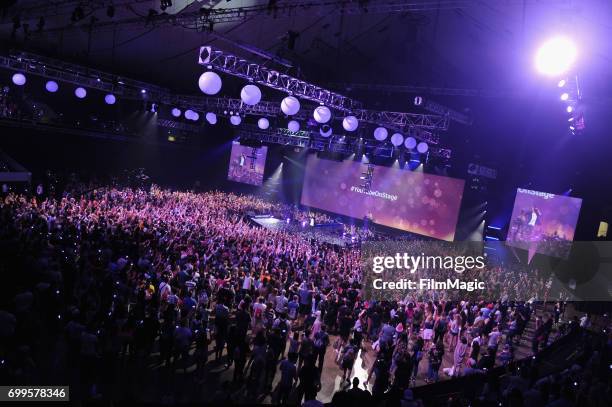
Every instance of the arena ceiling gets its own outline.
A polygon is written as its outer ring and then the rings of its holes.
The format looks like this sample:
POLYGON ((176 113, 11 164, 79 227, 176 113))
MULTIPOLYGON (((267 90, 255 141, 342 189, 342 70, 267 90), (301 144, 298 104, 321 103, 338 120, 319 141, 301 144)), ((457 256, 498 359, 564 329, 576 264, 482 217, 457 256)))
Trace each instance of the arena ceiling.
MULTIPOLYGON (((610 70, 605 68, 610 61, 610 46, 605 39, 612 33, 612 27, 605 19, 611 15, 612 5, 604 0, 411 0, 361 0, 357 1, 311 0, 208 0, 175 0, 162 11, 160 0, 73 1, 69 0, 12 0, 5 3, 0 22, 0 31, 6 49, 25 49, 55 57, 68 59, 171 87, 182 92, 197 92, 196 80, 202 68, 196 64, 198 46, 210 44, 261 63, 276 64, 260 56, 266 52, 285 62, 280 68, 319 84, 343 84, 336 88, 348 92, 358 92, 359 86, 346 87, 345 83, 354 84, 405 85, 478 90, 488 95, 525 95, 539 78, 534 74, 532 60, 536 45, 551 34, 567 33, 589 47, 581 49, 583 66, 598 83, 612 83, 610 70), (196 17, 201 9, 233 12, 229 22, 204 23, 196 17)), ((392 89, 376 90, 373 94, 387 94, 392 89)))

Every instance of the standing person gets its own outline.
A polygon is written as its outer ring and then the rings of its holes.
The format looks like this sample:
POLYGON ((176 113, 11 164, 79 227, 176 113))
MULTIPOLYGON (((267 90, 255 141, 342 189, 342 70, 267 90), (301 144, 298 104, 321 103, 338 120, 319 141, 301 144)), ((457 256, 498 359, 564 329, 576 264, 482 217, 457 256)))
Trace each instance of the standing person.
POLYGON ((306 360, 312 358, 314 351, 314 347, 313 342, 310 338, 310 332, 308 330, 304 332, 300 346, 299 352, 299 356, 298 369, 301 369, 302 365, 304 364, 306 360))
POLYGON ((455 315, 450 325, 450 333, 451 335, 450 348, 452 351, 456 347, 458 342, 458 338, 461 328, 461 318, 459 314, 455 314, 455 315))
POLYGON ((461 371, 468 347, 466 338, 462 336, 454 350, 453 361, 453 376, 459 376, 461 371))
POLYGON ((229 321, 229 308, 221 302, 218 302, 215 308, 215 338, 216 342, 215 353, 215 361, 217 361, 221 358, 227 337, 227 333, 229 321))
POLYGON ((447 330, 447 321, 446 314, 443 312, 439 318, 435 321, 434 330, 435 334, 433 342, 437 344, 439 340, 443 340, 447 330))
POLYGON ((340 360, 340 366, 343 372, 342 381, 350 381, 350 377, 353 367, 355 361, 357 356, 357 351, 355 347, 352 343, 348 343, 345 347, 343 351, 342 356, 340 360))
POLYGON ((428 350, 430 346, 430 344, 433 338, 433 334, 434 322, 432 317, 430 314, 425 321, 424 326, 423 334, 424 344, 424 350, 428 350))
POLYGON ((298 395, 298 404, 302 402, 303 397, 304 401, 315 400, 317 394, 320 389, 320 376, 319 371, 315 366, 313 357, 308 357, 305 361, 303 366, 299 369, 298 378, 299 376, 298 395))
POLYGON ((280 338, 278 351, 280 359, 285 357, 285 352, 287 340, 291 332, 289 324, 287 320, 284 312, 278 315, 272 326, 273 330, 278 330, 280 338))
POLYGON ((417 380, 416 379, 420 362, 422 360, 424 352, 424 341, 422 337, 418 336, 414 343, 412 357, 412 377, 411 379, 413 383, 417 380))
POLYGON ((370 382, 371 376, 374 375, 375 379, 372 389, 372 394, 373 400, 377 402, 381 400, 389 385, 390 371, 389 373, 390 365, 388 360, 381 355, 379 355, 369 371, 368 377, 366 381, 366 385, 370 382))
POLYGON ((329 344, 329 336, 326 331, 326 325, 322 324, 319 331, 314 336, 314 343, 313 341, 315 356, 318 360, 318 367, 320 371, 323 369, 324 361, 326 350, 329 344))
POLYGON ((426 380, 426 383, 437 382, 439 378, 439 370, 443 359, 444 351, 444 346, 441 339, 428 351, 429 363, 429 367, 428 376, 426 380))
POLYGON ((280 381, 278 387, 278 404, 283 405, 287 403, 289 396, 294 384, 297 380, 297 370, 296 366, 297 354, 289 354, 288 359, 284 359, 280 364, 279 368, 281 375, 280 381))

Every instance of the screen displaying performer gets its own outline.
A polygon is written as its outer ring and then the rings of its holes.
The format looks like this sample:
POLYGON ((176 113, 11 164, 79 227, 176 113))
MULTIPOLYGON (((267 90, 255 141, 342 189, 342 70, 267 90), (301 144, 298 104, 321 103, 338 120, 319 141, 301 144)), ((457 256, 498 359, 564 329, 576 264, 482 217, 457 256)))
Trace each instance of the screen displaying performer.
POLYGON ((559 257, 566 257, 569 247, 566 243, 573 241, 575 230, 583 199, 518 188, 507 238, 510 245, 543 254, 559 257))
POLYGON ((228 174, 228 180, 259 186, 262 185, 267 154, 267 146, 257 147, 251 147, 242 145, 238 142, 233 142, 230 158, 228 174))
POLYGON ((342 162, 320 159, 311 154, 307 161, 301 200, 302 205, 321 209, 362 220, 367 219, 371 222, 443 240, 453 241, 464 187, 464 180, 428 174, 422 172, 390 167, 372 166, 357 161, 347 160, 342 162))

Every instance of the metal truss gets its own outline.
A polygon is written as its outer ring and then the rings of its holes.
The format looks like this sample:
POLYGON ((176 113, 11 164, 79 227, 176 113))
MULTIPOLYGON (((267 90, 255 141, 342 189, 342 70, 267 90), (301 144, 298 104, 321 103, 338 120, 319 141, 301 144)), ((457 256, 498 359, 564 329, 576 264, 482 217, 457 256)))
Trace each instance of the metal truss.
POLYGON ((343 111, 349 111, 363 107, 361 103, 350 98, 272 69, 249 61, 210 46, 201 46, 199 52, 198 63, 224 73, 246 79, 253 82, 278 90, 287 92, 295 96, 309 100, 322 103, 331 108, 343 111))
MULTIPOLYGON (((278 102, 262 101, 254 106, 245 105, 240 99, 228 98, 218 98, 175 94, 167 89, 155 85, 110 74, 105 72, 28 53, 19 53, 8 57, 0 56, 0 67, 16 71, 32 74, 59 81, 111 93, 126 99, 139 100, 146 100, 160 104, 191 109, 202 112, 211 111, 223 116, 234 114, 273 117, 284 116, 278 102)), ((434 115, 410 113, 375 111, 363 109, 355 109, 350 112, 362 122, 386 127, 391 130, 401 132, 432 144, 439 144, 438 131, 446 131, 449 126, 449 117, 434 115)), ((293 117, 299 120, 309 120, 316 105, 304 104, 299 113, 293 117)))
POLYGON ((460 123, 467 125, 471 125, 473 121, 471 117, 456 111, 440 104, 436 102, 426 99, 423 104, 423 108, 430 112, 439 114, 445 116, 454 121, 460 123))

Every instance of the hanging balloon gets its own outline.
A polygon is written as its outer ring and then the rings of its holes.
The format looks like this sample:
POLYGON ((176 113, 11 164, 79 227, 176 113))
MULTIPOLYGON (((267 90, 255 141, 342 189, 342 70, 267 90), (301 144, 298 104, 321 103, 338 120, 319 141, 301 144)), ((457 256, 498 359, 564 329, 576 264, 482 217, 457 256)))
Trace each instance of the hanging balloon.
POLYGON ((199 87, 202 92, 208 95, 213 95, 217 94, 220 90, 222 86, 222 82, 220 77, 217 73, 210 71, 205 72, 199 77, 198 84, 199 87))
POLYGON ((319 123, 323 124, 328 122, 331 118, 331 112, 329 108, 325 106, 319 106, 314 110, 313 115, 314 119, 319 123))
POLYGON ((263 130, 265 130, 269 128, 269 122, 267 118, 263 118, 263 117, 258 120, 258 127, 263 130))
POLYGON ((417 151, 422 154, 426 153, 428 150, 428 144, 424 142, 420 142, 417 146, 417 151))
POLYGON ((281 105, 281 109, 284 114, 289 115, 293 115, 297 114, 300 108, 300 103, 298 99, 292 96, 287 96, 282 100, 281 105))
POLYGON ((320 134, 321 136, 326 138, 331 136, 332 134, 332 128, 328 125, 322 125, 320 129, 320 134))
POLYGON ((180 109, 176 108, 173 108, 172 111, 172 115, 175 117, 180 117, 181 113, 182 113, 180 109))
POLYGON ((391 139, 391 143, 396 147, 402 145, 404 139, 403 135, 399 133, 396 133, 392 135, 391 139))
POLYGON ((237 126, 241 123, 241 117, 235 115, 230 117, 230 121, 232 125, 237 126))
POLYGON ((26 83, 26 78, 24 74, 20 73, 16 73, 12 76, 12 80, 15 85, 22 86, 26 83))
POLYGON ((294 120, 293 120, 288 123, 288 129, 292 132, 298 132, 300 128, 300 123, 294 120))
POLYGON ((217 122, 217 118, 216 114, 212 112, 208 112, 205 117, 206 117, 207 122, 212 125, 216 124, 217 122))
POLYGON ((45 86, 46 90, 52 93, 57 92, 57 91, 59 87, 56 81, 48 81, 45 86))
POLYGON ((383 141, 387 139, 388 133, 387 129, 383 127, 377 127, 374 132, 374 136, 377 141, 383 141))
POLYGON ((358 123, 358 119, 354 116, 348 116, 343 119, 343 127, 345 131, 351 132, 355 131, 358 127, 359 121, 358 123))
POLYGON ((417 143, 416 139, 413 137, 408 137, 405 139, 404 146, 408 149, 413 149, 416 147, 417 143))
POLYGON ((80 99, 81 99, 85 98, 87 93, 86 89, 82 88, 83 87, 79 87, 75 89, 75 96, 80 99))
MULTIPOLYGON (((105 96, 105 103, 109 105, 111 105, 115 104, 116 100, 116 97, 112 94, 108 94, 106 95, 105 96)), ((180 116, 180 113, 179 114, 180 116)))
POLYGON ((240 96, 242 101, 246 104, 251 106, 255 105, 260 102, 262 95, 261 91, 256 85, 248 84, 242 88, 240 96))

